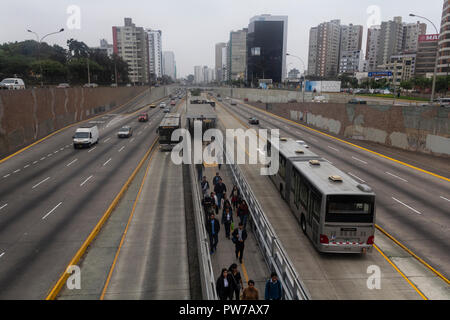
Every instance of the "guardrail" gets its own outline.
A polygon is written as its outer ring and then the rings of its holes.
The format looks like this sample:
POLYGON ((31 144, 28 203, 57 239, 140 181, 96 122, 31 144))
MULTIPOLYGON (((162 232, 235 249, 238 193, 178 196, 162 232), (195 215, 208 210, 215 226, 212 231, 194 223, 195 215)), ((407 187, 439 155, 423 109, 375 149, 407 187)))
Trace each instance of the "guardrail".
POLYGON ((233 181, 238 188, 249 206, 250 216, 249 222, 259 244, 259 247, 269 269, 276 272, 283 285, 283 289, 284 298, 288 300, 311 300, 311 296, 297 273, 285 250, 279 240, 274 230, 263 211, 261 206, 254 194, 251 188, 247 182, 244 175, 238 165, 234 164, 234 161, 230 161, 229 154, 225 151, 227 163, 231 169, 233 181))
POLYGON ((197 244, 199 255, 199 263, 203 300, 218 300, 216 289, 215 281, 211 258, 209 244, 209 238, 207 234, 205 226, 206 224, 204 219, 205 215, 203 211, 203 206, 201 202, 202 196, 199 183, 195 171, 194 165, 190 164, 191 185, 193 196, 193 206, 196 226, 197 244))

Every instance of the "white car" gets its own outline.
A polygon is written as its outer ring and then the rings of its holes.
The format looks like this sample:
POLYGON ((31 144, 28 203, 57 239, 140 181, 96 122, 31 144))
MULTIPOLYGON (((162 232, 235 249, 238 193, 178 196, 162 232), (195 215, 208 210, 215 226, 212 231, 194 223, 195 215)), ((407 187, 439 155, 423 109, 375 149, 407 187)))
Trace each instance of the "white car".
POLYGON ((87 125, 81 127, 77 129, 74 136, 73 137, 73 143, 75 150, 79 147, 90 147, 95 144, 98 143, 99 139, 99 131, 97 126, 95 125, 87 125))
POLYGON ((98 87, 98 84, 94 83, 92 83, 88 84, 90 83, 86 84, 85 83, 84 87, 89 88, 94 88, 98 87))
POLYGON ((315 102, 322 103, 326 103, 327 101, 326 97, 324 96, 317 96, 315 97, 314 97, 313 101, 315 102))
POLYGON ((163 102, 160 104, 160 108, 162 109, 167 107, 167 104, 163 102))
POLYGON ((23 80, 19 78, 5 78, 7 79, 3 79, 0 83, 0 88, 2 88, 12 90, 18 90, 25 89, 25 85, 23 80))

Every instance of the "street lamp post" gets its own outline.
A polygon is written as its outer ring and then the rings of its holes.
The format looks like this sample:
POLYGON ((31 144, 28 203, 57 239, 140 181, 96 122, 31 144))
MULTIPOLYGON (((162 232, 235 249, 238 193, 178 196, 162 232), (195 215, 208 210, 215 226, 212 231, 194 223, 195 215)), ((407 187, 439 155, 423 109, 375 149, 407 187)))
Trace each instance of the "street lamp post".
POLYGON ((304 79, 302 83, 302 96, 303 104, 305 101, 305 85, 304 83, 306 79, 305 77, 306 75, 306 68, 305 64, 301 58, 297 56, 287 53, 286 52, 286 56, 291 56, 297 58, 303 64, 304 72, 304 79))
MULTIPOLYGON (((438 40, 438 44, 436 54, 436 58, 435 62, 433 78, 432 91, 430 102, 433 103, 435 94, 436 86, 437 69, 439 56, 439 38, 438 40)), ((411 13, 410 15, 408 16, 421 18, 431 23, 435 29, 436 33, 436 34, 440 34, 434 23, 432 21, 425 17, 417 15, 411 13)))
POLYGON ((32 33, 36 36, 38 44, 38 61, 40 69, 41 79, 41 87, 43 87, 43 75, 42 66, 40 58, 40 49, 42 41, 47 37, 51 35, 60 33, 64 31, 64 28, 61 28, 60 30, 56 32, 50 33, 46 35, 41 38, 39 36, 37 33, 29 29, 26 31, 32 33))

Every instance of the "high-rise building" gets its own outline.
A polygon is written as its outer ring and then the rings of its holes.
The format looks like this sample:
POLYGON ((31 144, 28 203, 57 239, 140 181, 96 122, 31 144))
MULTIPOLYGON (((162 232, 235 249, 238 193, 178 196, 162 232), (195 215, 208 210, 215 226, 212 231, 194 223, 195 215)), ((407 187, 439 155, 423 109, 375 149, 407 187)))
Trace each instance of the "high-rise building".
POLYGON ((114 51, 114 47, 111 43, 110 45, 106 39, 101 39, 100 42, 100 46, 98 49, 102 51, 109 57, 110 57, 113 55, 114 51))
POLYGON ((380 46, 380 39, 381 27, 379 26, 373 26, 368 29, 367 37, 366 52, 366 54, 367 68, 369 72, 377 70, 377 56, 378 50, 380 46))
POLYGON ((423 35, 419 36, 418 43, 418 49, 417 54, 416 61, 415 76, 429 76, 434 73, 434 69, 436 62, 436 56, 438 48, 439 34, 431 34, 427 35, 423 35))
POLYGON ((394 55, 398 55, 402 52, 403 40, 403 33, 404 29, 401 17, 394 17, 394 20, 382 22, 380 32, 380 43, 379 47, 377 51, 377 61, 376 59, 377 67, 383 65, 390 62, 390 58, 394 55))
POLYGON ((221 42, 223 43, 217 43, 215 46, 215 65, 216 79, 221 82, 222 80, 223 82, 223 50, 227 45, 228 44, 221 42))
POLYGON ((363 54, 361 50, 357 50, 353 51, 345 51, 341 52, 339 66, 339 73, 342 74, 352 74, 356 72, 360 72, 361 70, 360 69, 363 58, 363 54))
POLYGON ((229 51, 229 44, 227 43, 222 49, 222 57, 221 62, 222 60, 222 65, 221 69, 222 71, 220 81, 224 82, 228 81, 228 69, 229 51))
POLYGON ((448 75, 450 71, 450 0, 444 0, 443 6, 443 10, 441 24, 439 43, 439 55, 437 63, 438 73, 441 76, 448 75))
POLYGON ((175 56, 173 52, 171 51, 164 51, 163 54, 163 74, 168 76, 172 78, 173 81, 177 80, 176 79, 176 65, 175 56))
POLYGON ((194 69, 194 83, 196 84, 200 84, 204 82, 204 76, 203 67, 201 66, 195 66, 194 69))
POLYGON ((146 29, 148 40, 148 51, 149 71, 150 75, 154 78, 151 80, 156 80, 157 78, 161 78, 163 74, 162 69, 163 69, 162 54, 162 34, 161 30, 146 29))
MULTIPOLYGON (((333 77, 337 76, 339 69, 339 65, 341 41, 341 29, 340 20, 331 20, 333 21, 321 23, 318 27, 313 27, 310 31, 310 35, 308 65, 309 74, 312 75, 322 77, 333 77)), ((352 35, 352 39, 347 42, 353 44, 355 42, 352 35)))
POLYGON ((342 52, 355 51, 359 51, 362 49, 363 29, 363 25, 355 25, 351 24, 349 25, 341 25, 341 29, 340 50, 342 52))
POLYGON ((114 53, 121 57, 128 65, 128 74, 129 78, 132 83, 149 83, 149 76, 147 34, 142 27, 136 27, 131 18, 124 18, 124 26, 112 26, 113 40, 113 47, 114 53))
POLYGON ((259 15, 251 18, 248 28, 247 45, 247 81, 253 83, 257 83, 258 79, 271 79, 275 83, 280 83, 284 81, 286 77, 286 61, 287 39, 287 34, 288 16, 259 15))
POLYGON ((228 80, 245 80, 246 71, 247 63, 247 29, 242 29, 242 30, 230 32, 229 48, 228 73, 228 80))
POLYGON ((418 42, 419 36, 426 34, 427 26, 425 23, 416 22, 418 23, 412 23, 404 24, 403 29, 402 51, 404 54, 411 53, 416 53, 418 49, 418 42))

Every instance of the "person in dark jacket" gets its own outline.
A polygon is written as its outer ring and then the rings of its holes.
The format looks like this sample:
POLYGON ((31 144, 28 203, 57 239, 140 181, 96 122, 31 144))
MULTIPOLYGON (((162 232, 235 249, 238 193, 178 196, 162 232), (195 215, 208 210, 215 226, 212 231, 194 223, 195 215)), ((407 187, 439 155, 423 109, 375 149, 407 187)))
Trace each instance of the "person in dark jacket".
POLYGON ((206 176, 204 176, 202 181, 201 184, 201 188, 203 193, 203 197, 207 196, 209 192, 210 186, 209 187, 209 182, 207 180, 206 176))
POLYGON ((224 268, 223 270, 222 268, 221 276, 217 279, 216 286, 216 291, 218 296, 220 300, 231 300, 232 298, 233 287, 231 275, 228 272, 226 268, 224 268))
POLYGON ((220 176, 219 172, 216 172, 216 175, 213 179, 213 184, 214 188, 215 186, 219 181, 220 180, 222 179, 220 176))
POLYGON ((245 241, 247 238, 247 232, 243 227, 243 223, 239 223, 239 228, 235 229, 233 232, 233 243, 235 243, 235 249, 236 259, 240 259, 239 260, 242 265, 243 254, 245 246, 245 241))
POLYGON ((230 208, 227 207, 224 211, 222 215, 222 224, 223 224, 225 228, 226 238, 229 239, 230 239, 230 231, 231 225, 233 222, 233 216, 231 211, 230 208))
POLYGON ((282 298, 282 287, 281 283, 278 279, 277 275, 274 271, 271 275, 271 279, 267 280, 265 290, 265 300, 281 300, 282 298))
POLYGON ((227 190, 226 186, 223 182, 222 179, 219 179, 218 183, 215 185, 214 190, 214 191, 218 199, 218 207, 220 210, 221 206, 222 199, 227 190))
POLYGON ((236 210, 239 204, 240 194, 240 192, 236 185, 232 188, 234 189, 231 191, 230 197, 233 208, 234 209, 236 210))
POLYGON ((245 200, 242 200, 242 201, 238 208, 238 213, 237 213, 240 219, 240 222, 242 222, 244 226, 244 229, 246 229, 246 226, 248 221, 249 213, 249 209, 247 204, 245 200))
POLYGON ((233 289, 231 295, 231 301, 233 298, 233 292, 235 296, 235 300, 240 300, 240 292, 243 287, 243 283, 242 278, 237 265, 233 263, 230 267, 228 271, 228 272, 231 276, 233 285, 233 289))
POLYGON ((210 218, 206 224, 206 229, 208 233, 210 240, 210 244, 211 254, 213 254, 216 250, 218 242, 218 236, 220 229, 220 225, 218 220, 216 219, 214 214, 211 214, 210 218))

